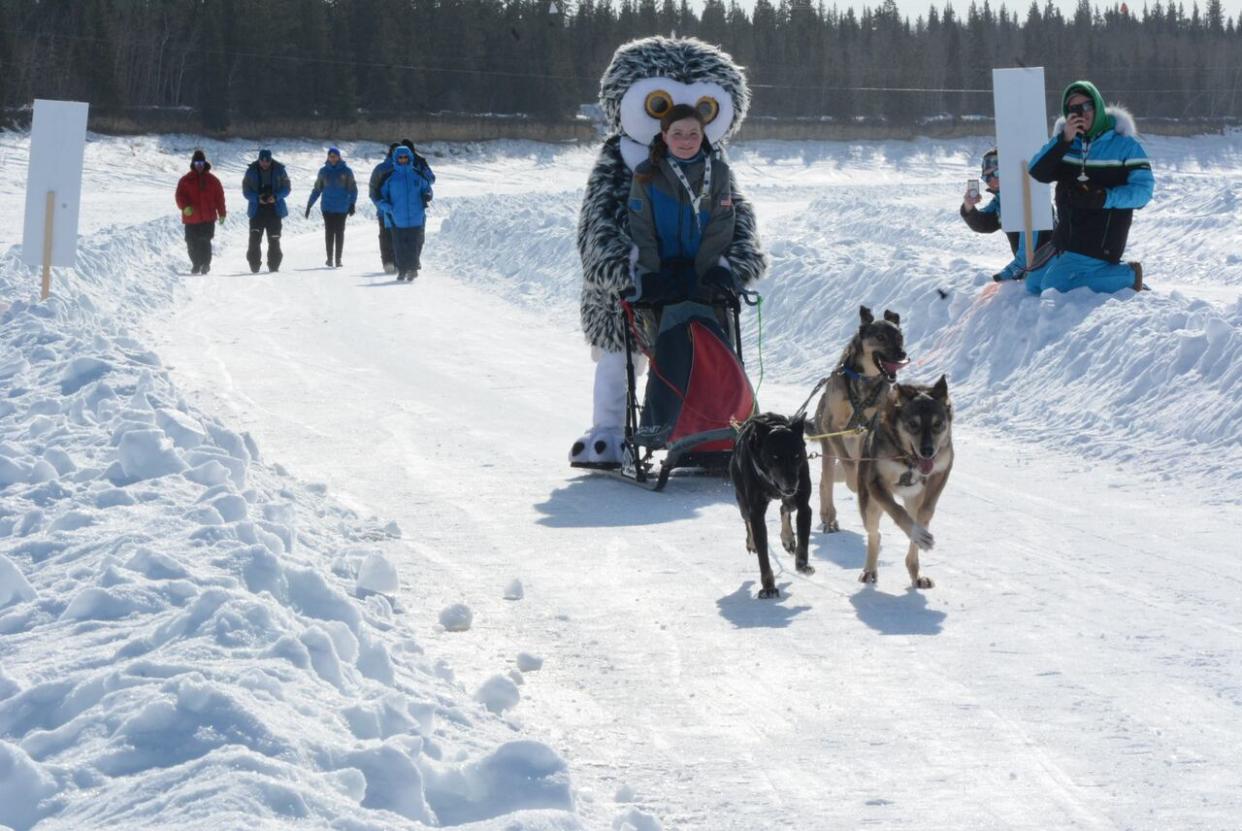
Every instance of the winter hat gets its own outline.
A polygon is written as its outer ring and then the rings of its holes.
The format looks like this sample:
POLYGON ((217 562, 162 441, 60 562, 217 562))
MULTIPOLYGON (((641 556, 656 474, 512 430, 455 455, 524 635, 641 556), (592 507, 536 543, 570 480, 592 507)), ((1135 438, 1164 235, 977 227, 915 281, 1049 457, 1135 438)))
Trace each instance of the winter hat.
POLYGON ((258 156, 258 160, 266 160, 270 161, 272 158, 272 154, 270 149, 264 148, 259 151, 258 156))
POLYGON ((340 150, 334 146, 330 146, 327 151, 328 155, 334 155, 341 156, 340 150))
POLYGON ((193 153, 192 158, 192 162, 206 162, 206 157, 204 151, 200 149, 196 149, 193 153))
POLYGON ((1075 94, 1081 94, 1091 99, 1096 114, 1087 138, 1094 139, 1104 132, 1114 127, 1114 119, 1106 110, 1106 106, 1101 94, 1092 82, 1083 80, 1071 83, 1064 91, 1062 97, 1062 116, 1068 118, 1068 99, 1075 94))
POLYGON ((981 165, 981 176, 986 179, 989 173, 995 173, 998 169, 998 149, 993 147, 983 154, 981 165))

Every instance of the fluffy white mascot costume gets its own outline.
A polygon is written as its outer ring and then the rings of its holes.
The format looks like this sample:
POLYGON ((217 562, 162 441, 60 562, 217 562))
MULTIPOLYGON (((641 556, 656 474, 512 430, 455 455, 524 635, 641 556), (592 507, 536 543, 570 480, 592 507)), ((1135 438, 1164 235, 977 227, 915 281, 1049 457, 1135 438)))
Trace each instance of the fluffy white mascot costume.
MULTIPOLYGON (((704 131, 714 151, 720 154, 723 143, 738 130, 748 110, 750 94, 743 71, 728 54, 698 39, 655 37, 634 40, 618 48, 601 79, 600 100, 609 132, 589 178, 579 220, 577 239, 583 270, 581 324, 596 363, 592 427, 570 448, 571 463, 620 463, 625 420, 626 390, 623 323, 616 295, 631 284, 632 255, 637 255, 628 231, 628 203, 633 169, 648 157, 649 142, 660 132, 659 117, 675 104, 690 104, 710 119, 704 131)), ((739 193, 735 181, 731 181, 735 214, 735 236, 725 258, 737 281, 745 287, 762 277, 767 265, 759 240, 752 205, 739 193)))

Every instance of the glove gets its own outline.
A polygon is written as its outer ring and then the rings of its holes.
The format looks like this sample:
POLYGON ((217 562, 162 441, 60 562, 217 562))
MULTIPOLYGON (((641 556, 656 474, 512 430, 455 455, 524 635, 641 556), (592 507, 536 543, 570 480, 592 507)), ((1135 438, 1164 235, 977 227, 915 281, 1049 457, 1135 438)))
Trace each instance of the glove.
POLYGON ((349 216, 354 216, 355 214, 355 206, 356 205, 352 204, 349 206, 348 213, 349 216))
POLYGON ((304 216, 305 218, 309 218, 310 208, 310 206, 306 206, 308 207, 305 209, 304 216))
POLYGON ((193 215, 194 210, 192 206, 187 205, 182 211, 182 212, 185 217, 189 217, 193 215))
POLYGON ((714 265, 706 271, 701 279, 702 285, 709 287, 717 287, 731 291, 736 291, 736 283, 733 275, 730 269, 720 265, 714 265))
POLYGON ((1079 209, 1103 209, 1107 198, 1107 189, 1096 186, 1085 185, 1071 190, 1069 200, 1072 207, 1079 209))
POLYGON ((222 223, 225 221, 226 217, 226 213, 221 211, 218 215, 218 221, 222 223))

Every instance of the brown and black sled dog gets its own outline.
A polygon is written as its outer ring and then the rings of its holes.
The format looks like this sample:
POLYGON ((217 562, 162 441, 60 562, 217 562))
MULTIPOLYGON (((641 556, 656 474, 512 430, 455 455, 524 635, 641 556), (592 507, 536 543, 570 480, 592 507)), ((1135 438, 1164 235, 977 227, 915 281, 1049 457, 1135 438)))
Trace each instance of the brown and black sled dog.
POLYGON ((811 483, 804 436, 806 420, 800 415, 792 419, 771 412, 752 415, 739 429, 729 467, 737 503, 747 529, 747 549, 758 556, 761 575, 760 598, 779 597, 769 559, 767 543, 766 512, 771 501, 779 500, 781 504, 781 540, 784 548, 795 556, 796 570, 809 575, 815 571, 808 563, 808 548, 812 513, 810 505, 811 483))
MULTIPOLYGON (((899 314, 885 309, 882 320, 876 321, 868 307, 862 306, 860 310, 860 326, 843 353, 837 366, 829 377, 817 407, 815 419, 815 435, 832 434, 867 426, 877 411, 891 396, 897 373, 907 362, 899 314)), ((836 468, 840 467, 843 478, 851 491, 857 491, 857 460, 861 454, 862 434, 849 436, 834 435, 821 439, 820 517, 823 531, 834 532, 839 530, 833 491, 836 468)))
POLYGON ((931 588, 934 584, 931 579, 920 574, 919 550, 930 550, 935 544, 929 526, 952 468, 954 458, 951 433, 952 413, 946 378, 942 375, 932 387, 897 384, 892 395, 880 409, 875 423, 864 443, 858 469, 858 494, 860 511, 867 534, 866 560, 860 582, 876 583, 880 540, 879 525, 882 514, 887 513, 910 539, 906 563, 913 585, 919 588, 931 588), (901 497, 904 507, 896 502, 901 497))

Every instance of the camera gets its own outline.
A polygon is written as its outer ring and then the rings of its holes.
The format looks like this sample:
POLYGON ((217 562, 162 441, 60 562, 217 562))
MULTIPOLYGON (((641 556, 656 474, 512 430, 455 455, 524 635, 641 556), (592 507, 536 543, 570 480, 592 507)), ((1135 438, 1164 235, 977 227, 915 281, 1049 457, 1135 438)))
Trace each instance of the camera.
POLYGON ((971 199, 980 197, 979 183, 978 179, 971 178, 967 180, 967 194, 971 199))

